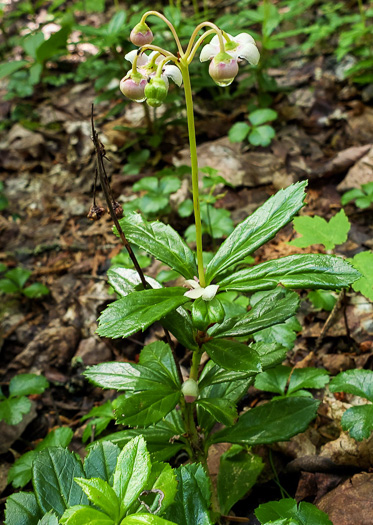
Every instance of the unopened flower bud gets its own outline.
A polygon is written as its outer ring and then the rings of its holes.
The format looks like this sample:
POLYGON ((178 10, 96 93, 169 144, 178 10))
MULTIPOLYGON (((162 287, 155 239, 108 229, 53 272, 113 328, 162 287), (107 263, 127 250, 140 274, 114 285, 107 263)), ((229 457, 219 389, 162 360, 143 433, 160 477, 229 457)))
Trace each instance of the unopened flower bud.
POLYGON ((147 101, 147 105, 154 107, 158 107, 162 104, 166 97, 168 92, 168 87, 166 83, 161 77, 155 77, 150 79, 150 80, 146 86, 144 91, 147 101))
POLYGON ((187 403, 191 403, 195 401, 199 395, 199 391, 197 382, 193 379, 188 379, 182 384, 182 388, 181 389, 184 396, 185 400, 187 403))
POLYGON ((153 34, 149 27, 146 23, 140 23, 135 26, 131 32, 130 37, 131 42, 135 45, 139 47, 149 44, 153 41, 153 34))
POLYGON ((212 59, 209 68, 209 73, 211 77, 217 85, 222 86, 228 86, 231 84, 238 73, 238 65, 237 60, 227 53, 220 52, 212 59))
POLYGON ((120 85, 120 90, 125 96, 131 100, 138 102, 142 102, 145 100, 145 96, 144 92, 147 82, 146 78, 139 75, 132 75, 130 76, 126 76, 121 80, 120 85))

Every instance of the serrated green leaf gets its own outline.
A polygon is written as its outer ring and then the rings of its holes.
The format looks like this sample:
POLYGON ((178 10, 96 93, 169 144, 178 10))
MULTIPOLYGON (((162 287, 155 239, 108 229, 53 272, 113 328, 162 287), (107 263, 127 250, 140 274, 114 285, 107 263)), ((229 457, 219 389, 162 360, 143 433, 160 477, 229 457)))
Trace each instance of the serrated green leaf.
POLYGON ((253 374, 258 373, 262 371, 260 360, 258 354, 251 348, 246 345, 234 341, 222 339, 213 339, 202 345, 203 351, 207 353, 216 364, 225 369, 230 370, 241 371, 253 374))
POLYGON ((87 478, 98 477, 106 482, 111 483, 120 451, 119 447, 115 444, 108 441, 97 441, 89 450, 89 452, 84 462, 84 470, 87 478))
POLYGON ((174 335, 178 341, 180 343, 190 350, 194 350, 198 349, 198 345, 195 340, 193 331, 193 327, 190 316, 186 310, 182 307, 180 307, 173 311, 168 314, 160 321, 163 327, 170 331, 174 335))
POLYGON ((90 420, 86 426, 83 433, 82 441, 85 442, 94 434, 95 437, 101 434, 107 427, 112 420, 115 419, 113 409, 112 403, 109 399, 107 402, 100 406, 96 406, 91 409, 90 412, 81 418, 81 422, 85 422, 88 418, 90 420))
POLYGON ((58 519, 56 515, 51 511, 46 514, 45 514, 41 520, 39 520, 37 525, 59 525, 58 519))
POLYGON ((289 498, 287 499, 283 499, 279 501, 272 501, 261 505, 255 510, 255 514, 258 519, 262 524, 266 524, 268 522, 276 520, 283 517, 287 518, 297 512, 297 504, 295 500, 289 498))
POLYGON ((5 273, 5 277, 9 279, 15 283, 19 288, 23 288, 23 287, 30 276, 31 276, 32 272, 29 270, 19 267, 17 267, 10 270, 9 270, 5 273))
POLYGON ((265 329, 255 333, 253 337, 256 342, 264 344, 271 344, 276 343, 281 345, 290 351, 292 349, 297 336, 296 332, 300 331, 302 327, 301 326, 295 317, 291 317, 284 323, 279 324, 265 329))
POLYGON ((38 521, 42 516, 42 515, 35 496, 33 493, 18 492, 8 497, 6 501, 5 516, 5 525, 37 525, 38 521))
POLYGON ((350 408, 342 414, 341 425, 344 430, 348 431, 353 439, 360 441, 364 439, 368 439, 370 435, 373 431, 373 405, 369 404, 370 405, 357 406, 350 408))
POLYGON ((172 522, 151 514, 136 514, 127 517, 123 519, 120 525, 176 525, 175 522, 172 522))
POLYGON ((357 370, 350 370, 342 372, 332 379, 329 387, 331 392, 344 392, 365 398, 372 402, 373 402, 373 371, 359 369, 357 370))
POLYGON ((346 242, 351 225, 343 209, 342 209, 327 222, 324 218, 317 216, 306 216, 296 217, 293 222, 295 231, 302 236, 288 243, 291 245, 303 248, 316 244, 320 244, 324 246, 326 250, 332 250, 335 246, 346 242))
POLYGON ((234 273, 219 282, 219 290, 232 290, 244 292, 274 289, 278 285, 292 289, 336 289, 348 286, 359 278, 359 273, 348 263, 339 257, 316 254, 309 254, 305 255, 294 255, 273 260, 234 273))
POLYGON ((301 182, 293 185, 285 190, 281 190, 267 201, 250 216, 237 226, 230 236, 226 239, 210 262, 207 267, 206 279, 208 285, 215 277, 231 266, 241 261, 270 239, 274 237, 279 230, 288 223, 304 204, 306 182, 301 182))
POLYGON ((49 387, 49 383, 44 376, 33 374, 18 374, 11 379, 9 386, 9 391, 10 397, 28 395, 35 394, 39 394, 43 393, 45 389, 49 387))
POLYGON ((298 368, 293 369, 293 371, 291 375, 287 393, 290 395, 299 390, 307 388, 318 389, 324 388, 329 381, 329 374, 325 369, 321 369, 310 367, 302 369, 298 368))
POLYGON ((294 315, 299 305, 299 297, 295 292, 291 292, 279 287, 273 291, 265 293, 260 301, 253 306, 252 310, 242 317, 225 320, 221 325, 215 325, 207 332, 211 336, 219 338, 224 337, 234 337, 248 335, 254 333, 270 326, 284 322, 287 319, 294 315))
POLYGON ((248 491, 254 486, 264 466, 264 464, 260 456, 257 456, 237 445, 234 445, 220 457, 220 465, 217 483, 218 496, 220 504, 220 509, 223 514, 227 515, 235 503, 245 496, 248 491))
POLYGON ((258 354, 261 364, 263 371, 274 366, 280 363, 285 359, 287 351, 286 347, 281 344, 281 342, 277 343, 271 342, 270 343, 259 341, 260 342, 251 343, 250 347, 258 354))
POLYGON ((272 369, 266 371, 257 375, 255 379, 255 386, 257 389, 278 394, 282 395, 284 394, 291 369, 292 368, 280 365, 272 369))
POLYGON ((67 449, 54 447, 49 447, 37 453, 33 463, 32 470, 33 487, 37 498, 38 503, 43 512, 47 512, 53 510, 59 518, 69 506, 87 504, 87 499, 80 487, 75 484, 74 477, 84 477, 84 472, 81 462, 77 460, 76 456, 67 449))
POLYGON ((53 447, 58 446, 67 447, 73 436, 73 432, 70 428, 64 427, 59 427, 49 433, 45 439, 33 450, 28 452, 17 459, 10 469, 8 475, 8 483, 12 483, 13 487, 18 488, 25 486, 31 479, 32 475, 32 463, 36 456, 38 451, 42 450, 48 447, 53 447))
POLYGON ((74 477, 74 480, 82 489, 92 503, 98 507, 114 521, 118 521, 120 510, 120 504, 117 496, 112 487, 105 481, 99 478, 93 478, 87 479, 74 477))
POLYGON ((307 426, 316 416, 317 409, 319 402, 313 399, 300 397, 289 397, 270 402, 266 404, 252 409, 240 416, 238 420, 234 426, 218 432, 211 437, 211 443, 227 442, 247 445, 266 444, 278 441, 285 441, 297 434, 306 430, 307 426))
POLYGON ((0 421, 2 420, 9 425, 15 425, 21 422, 24 415, 30 412, 32 404, 28 398, 24 397, 7 399, 0 401, 0 421))
POLYGON ((188 279, 192 279, 198 272, 194 254, 174 229, 169 226, 157 221, 153 222, 147 222, 138 214, 133 213, 124 218, 120 222, 121 226, 128 240, 138 246, 188 279))
POLYGON ((118 403, 115 413, 117 419, 117 423, 130 426, 139 426, 146 427, 159 421, 174 409, 180 398, 180 393, 173 390, 152 390, 136 393, 118 403))
POLYGON ((222 423, 226 426, 232 426, 237 417, 237 410, 235 404, 225 399, 213 398, 203 399, 205 398, 200 398, 195 402, 199 407, 203 407, 215 420, 222 423))
MULTIPOLYGON (((180 381, 177 369, 173 355, 169 345, 161 341, 157 341, 144 347, 140 354, 139 363, 142 366, 150 368, 154 372, 158 372, 161 377, 161 375, 168 379, 166 383, 178 389, 180 388, 180 381)), ((160 377, 160 378, 163 383, 163 378, 160 377)))
POLYGON ((114 338, 127 337, 141 330, 143 331, 156 321, 164 318, 167 314, 176 309, 183 304, 190 300, 184 296, 185 289, 180 287, 174 287, 172 288, 163 288, 160 290, 144 290, 133 293, 116 301, 108 306, 101 315, 99 319, 99 327, 96 331, 100 336, 114 338))
POLYGON ((108 516, 102 512, 92 507, 86 506, 76 505, 66 510, 63 515, 60 521, 62 525, 88 525, 86 524, 95 525, 115 525, 114 521, 108 516))
POLYGON ((209 478, 201 464, 189 464, 181 467, 175 470, 178 483, 178 490, 175 498, 175 502, 167 509, 165 517, 172 519, 179 525, 189 525, 193 524, 204 525, 213 525, 210 515, 210 504, 211 490, 209 478))
POLYGON ((120 503, 120 509, 122 516, 138 497, 140 493, 144 488, 150 475, 151 469, 149 454, 146 447, 146 443, 143 437, 139 436, 130 441, 123 449, 119 456, 114 474, 113 488, 119 499, 120 503))
POLYGON ((255 146, 262 146, 264 147, 270 145, 271 141, 275 136, 275 131, 273 127, 269 125, 263 125, 256 127, 254 127, 250 133, 248 138, 250 143, 255 146))
POLYGON ((251 128, 249 125, 244 122, 236 122, 230 129, 228 135, 230 141, 234 143, 237 142, 242 142, 247 136, 251 128))
POLYGON ((355 268, 360 272, 361 276, 358 280, 353 283, 352 288, 357 292, 359 292, 367 298, 373 301, 373 252, 369 251, 361 252, 355 255, 350 261, 355 268))

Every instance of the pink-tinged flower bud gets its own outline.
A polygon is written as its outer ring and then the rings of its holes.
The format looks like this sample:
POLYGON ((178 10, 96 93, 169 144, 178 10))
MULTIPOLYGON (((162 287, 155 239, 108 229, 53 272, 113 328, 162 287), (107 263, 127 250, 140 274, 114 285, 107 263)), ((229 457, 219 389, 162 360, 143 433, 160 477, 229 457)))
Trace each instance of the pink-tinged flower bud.
POLYGON ((139 75, 137 79, 137 75, 132 77, 130 76, 126 76, 121 80, 120 85, 120 89, 123 94, 124 95, 131 100, 138 102, 143 102, 146 98, 144 93, 147 82, 146 78, 139 75))
POLYGON ((238 73, 238 65, 237 60, 227 53, 220 52, 212 59, 209 68, 209 73, 211 77, 217 85, 225 87, 231 84, 238 73))
POLYGON ((158 107, 162 104, 166 97, 168 92, 168 86, 163 78, 157 77, 153 77, 155 78, 151 78, 145 88, 145 95, 147 100, 147 104, 153 107, 158 107))
POLYGON ((130 37, 131 42, 135 45, 139 47, 149 44, 153 41, 153 34, 149 27, 146 23, 140 23, 135 26, 131 32, 130 37))
POLYGON ((185 400, 187 403, 191 403, 195 401, 199 395, 199 391, 197 382, 193 379, 188 379, 182 384, 182 388, 181 389, 184 396, 185 400))

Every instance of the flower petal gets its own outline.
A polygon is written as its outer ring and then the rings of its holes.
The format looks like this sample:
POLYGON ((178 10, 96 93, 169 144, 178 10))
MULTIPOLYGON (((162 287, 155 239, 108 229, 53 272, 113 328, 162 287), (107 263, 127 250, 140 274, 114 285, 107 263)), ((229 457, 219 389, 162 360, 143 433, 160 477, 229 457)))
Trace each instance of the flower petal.
POLYGON ((235 37, 234 36, 234 41, 235 41, 240 44, 242 44, 251 43, 255 45, 255 41, 253 37, 250 34, 246 33, 240 33, 240 34, 235 37))
MULTIPOLYGON (((139 57, 137 61, 137 65, 140 66, 146 65, 149 60, 149 57, 144 53, 142 53, 139 57)), ((134 60, 137 54, 138 50, 133 50, 126 54, 124 58, 132 63, 133 63, 134 60)))
POLYGON ((201 295, 202 299, 205 301, 211 301, 215 296, 219 287, 219 285, 210 285, 203 289, 202 288, 203 292, 201 295))
POLYGON ((208 60, 214 57, 219 51, 219 47, 211 44, 206 44, 203 48, 200 55, 200 61, 203 62, 208 60))
POLYGON ((187 291, 184 295, 185 296, 191 299, 196 299, 202 297, 202 296, 205 291, 205 289, 200 287, 199 288, 187 291))
POLYGON ((185 280, 185 284, 187 284, 187 286, 193 289, 200 288, 201 288, 199 282, 194 279, 187 279, 189 280, 185 280))
POLYGON ((260 54, 258 49, 255 44, 248 43, 247 44, 241 45, 238 48, 235 52, 238 57, 246 59, 249 63, 253 65, 257 65, 259 61, 260 57, 260 54))
POLYGON ((180 70, 177 66, 173 65, 166 65, 164 68, 164 74, 168 77, 170 78, 180 87, 182 83, 182 75, 180 70))

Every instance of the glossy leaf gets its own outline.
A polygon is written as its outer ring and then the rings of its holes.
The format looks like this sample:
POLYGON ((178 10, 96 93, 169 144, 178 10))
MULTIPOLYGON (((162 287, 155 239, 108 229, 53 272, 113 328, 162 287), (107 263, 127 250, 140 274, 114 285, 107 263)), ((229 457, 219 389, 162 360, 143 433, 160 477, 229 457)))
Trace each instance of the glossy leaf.
POLYGON ((373 301, 373 251, 367 251, 365 252, 361 252, 355 255, 353 259, 350 259, 350 261, 356 269, 360 272, 361 276, 358 280, 353 283, 352 287, 354 291, 359 292, 367 298, 373 301))
POLYGON ((337 375, 331 382, 329 387, 331 392, 344 392, 365 398, 372 402, 373 402, 373 371, 360 369, 358 370, 348 370, 337 375))
POLYGON ((264 465, 260 456, 254 455, 238 445, 234 445, 220 457, 220 465, 217 484, 218 496, 222 514, 227 515, 235 503, 245 496, 248 491, 253 487, 263 469, 264 465))
POLYGON ((258 354, 251 348, 246 345, 231 340, 219 339, 213 339, 202 345, 202 348, 211 358, 216 364, 225 369, 245 372, 255 374, 262 371, 260 360, 258 354))
POLYGON ((323 388, 328 384, 329 380, 329 376, 328 372, 324 369, 320 369, 311 367, 308 367, 303 369, 299 368, 295 368, 292 373, 290 379, 289 385, 287 393, 291 394, 301 389, 310 388, 315 389, 319 389, 323 388))
POLYGON ((88 525, 86 524, 95 525, 115 525, 115 522, 108 516, 104 513, 92 507, 86 506, 77 505, 70 508, 66 510, 60 521, 62 525, 88 525))
POLYGON ((295 292, 291 292, 282 288, 278 288, 273 291, 265 293, 260 301, 259 300, 247 314, 239 318, 228 319, 220 325, 215 325, 209 329, 208 334, 214 337, 231 337, 249 335, 270 326, 281 323, 293 315, 297 309, 299 304, 299 297, 295 292))
POLYGON ((76 456, 67 449, 61 448, 48 447, 38 453, 33 463, 32 471, 33 475, 33 484, 38 503, 43 512, 47 512, 53 510, 60 518, 67 507, 87 503, 87 499, 80 487, 75 484, 74 477, 84 477, 84 472, 81 462, 77 460, 76 456))
POLYGON ((226 426, 231 426, 237 418, 237 410, 235 404, 225 399, 215 398, 207 398, 209 399, 199 398, 196 403, 199 407, 203 407, 215 420, 222 423, 226 426))
MULTIPOLYGON (((178 389, 180 386, 180 382, 174 358, 169 345, 161 341, 157 341, 144 347, 140 354, 139 363, 140 365, 149 367, 154 372, 152 373, 158 372, 159 376, 163 375, 167 379, 166 383, 178 389)), ((163 383, 164 379, 160 377, 160 379, 163 383)))
POLYGON ((9 397, 35 394, 39 394, 43 393, 46 388, 48 388, 49 384, 45 377, 40 375, 32 374, 18 374, 11 379, 9 386, 9 397))
POLYGON ((284 190, 280 190, 250 216, 237 226, 236 228, 221 246, 213 258, 208 265, 206 275, 207 284, 210 284, 213 278, 217 277, 229 267, 241 261, 270 239, 274 237, 279 230, 288 223, 304 204, 305 195, 304 191, 306 184, 305 182, 295 184, 284 190))
POLYGON ((248 346, 253 349, 259 356, 261 364, 263 370, 275 366, 280 363, 284 360, 286 356, 287 350, 281 343, 266 343, 261 341, 253 343, 248 346))
POLYGON ((18 492, 8 497, 6 501, 5 516, 5 525, 37 525, 38 522, 42 515, 41 511, 37 503, 36 496, 32 493, 18 492))
POLYGON ((272 326, 255 333, 253 337, 257 343, 268 344, 272 344, 276 343, 281 345, 290 351, 293 347, 297 336, 296 332, 299 332, 302 328, 296 317, 293 316, 285 321, 285 323, 281 323, 277 325, 272 326))
POLYGON ((131 214, 119 221, 128 240, 141 248, 188 279, 192 279, 198 273, 194 254, 174 229, 169 226, 157 221, 153 222, 147 222, 138 214, 131 214))
POLYGON ((85 479, 83 478, 74 478, 75 483, 79 485, 92 503, 101 509, 101 510, 115 521, 119 519, 120 506, 118 498, 111 486, 105 481, 98 478, 85 479))
POLYGON ((324 388, 329 381, 329 376, 326 370, 322 369, 312 368, 298 369, 281 365, 257 375, 255 382, 255 387, 261 390, 276 393, 281 395, 285 394, 286 388, 288 384, 287 394, 289 395, 299 390, 306 388, 312 388, 317 389, 324 388))
POLYGON ((127 337, 141 330, 143 331, 156 321, 160 320, 169 313, 190 300, 184 296, 185 288, 163 288, 159 290, 144 290, 133 293, 114 302, 106 308, 99 318, 99 327, 97 332, 100 336, 114 338, 127 337))
POLYGON ((119 447, 116 445, 107 441, 100 442, 100 441, 93 444, 84 462, 84 469, 87 478, 97 477, 111 484, 120 451, 119 447))
POLYGON ((316 416, 317 409, 319 402, 313 399, 300 397, 289 397, 267 403, 267 404, 254 408, 241 415, 234 426, 218 432, 212 436, 211 443, 227 442, 247 445, 266 444, 278 441, 285 441, 297 434, 306 430, 307 426, 316 416))
POLYGON ((8 483, 12 483, 13 487, 17 488, 25 486, 31 479, 32 475, 32 464, 36 456, 38 451, 51 447, 60 446, 64 448, 68 446, 73 436, 73 432, 70 428, 64 427, 59 427, 49 433, 45 439, 40 443, 39 443, 35 449, 28 452, 16 460, 10 469, 8 475, 8 483))
POLYGON ((195 340, 193 333, 193 326, 190 317, 188 313, 182 306, 173 311, 160 320, 163 327, 170 331, 176 338, 186 348, 190 350, 195 350, 199 348, 195 340))
POLYGON ((174 503, 166 511, 165 518, 174 520, 179 525, 189 525, 193 524, 204 525, 213 525, 210 515, 210 506, 211 490, 209 478, 201 464, 188 464, 175 470, 178 483, 178 488, 174 503))
POLYGON ((373 431, 373 405, 369 404, 370 405, 356 406, 350 408, 342 414, 341 424, 342 428, 350 433, 351 437, 359 441, 364 439, 368 439, 373 431))
POLYGON ((19 398, 5 399, 0 401, 0 421, 4 421, 9 425, 15 425, 21 422, 24 415, 30 412, 32 404, 28 398, 24 397, 19 398))
POLYGON ((159 421, 174 409, 180 398, 180 393, 173 390, 153 390, 136 393, 121 401, 115 411, 117 423, 130 426, 139 426, 146 427, 159 421))
POLYGON ((120 525, 176 525, 175 523, 162 518, 151 514, 134 514, 136 515, 131 515, 125 518, 122 521, 120 525))
MULTIPOLYGON (((137 271, 128 268, 124 268, 119 266, 114 266, 108 270, 107 274, 109 283, 112 286, 116 293, 124 297, 133 292, 137 289, 142 289, 142 284, 139 276, 137 271)), ((146 281, 152 289, 159 289, 163 286, 157 281, 151 277, 145 276, 146 281)))
POLYGON ((290 498, 277 501, 269 502, 261 505, 254 511, 261 524, 265 525, 279 519, 289 519, 291 525, 293 519, 298 525, 333 525, 326 514, 310 503, 306 502, 302 502, 297 505, 296 501, 290 498))
POLYGON ((327 222, 324 218, 317 216, 306 216, 296 217, 294 220, 294 230, 302 236, 295 239, 288 244, 303 248, 316 244, 323 244, 326 250, 332 250, 335 246, 346 242, 349 230, 351 226, 343 209, 342 209, 327 222))
POLYGON ((272 369, 266 371, 257 375, 255 379, 255 386, 257 389, 282 395, 284 394, 291 370, 292 368, 280 365, 272 369))
POLYGON ((123 449, 119 456, 114 474, 113 488, 119 499, 120 503, 120 508, 122 516, 138 497, 140 493, 144 488, 150 475, 151 467, 149 455, 146 447, 146 443, 143 437, 139 436, 130 441, 123 449))
POLYGON ((350 264, 339 257, 316 254, 309 254, 305 255, 294 255, 273 260, 231 274, 219 283, 219 290, 234 290, 244 292, 275 289, 278 285, 292 289, 336 289, 348 286, 359 278, 359 274, 350 264))
POLYGON ((56 515, 51 511, 46 514, 45 514, 41 520, 39 520, 37 525, 59 525, 58 519, 56 515))
POLYGON ((332 311, 337 301, 337 297, 333 294, 329 292, 322 290, 315 290, 310 292, 306 295, 316 309, 321 309, 327 311, 332 311))

